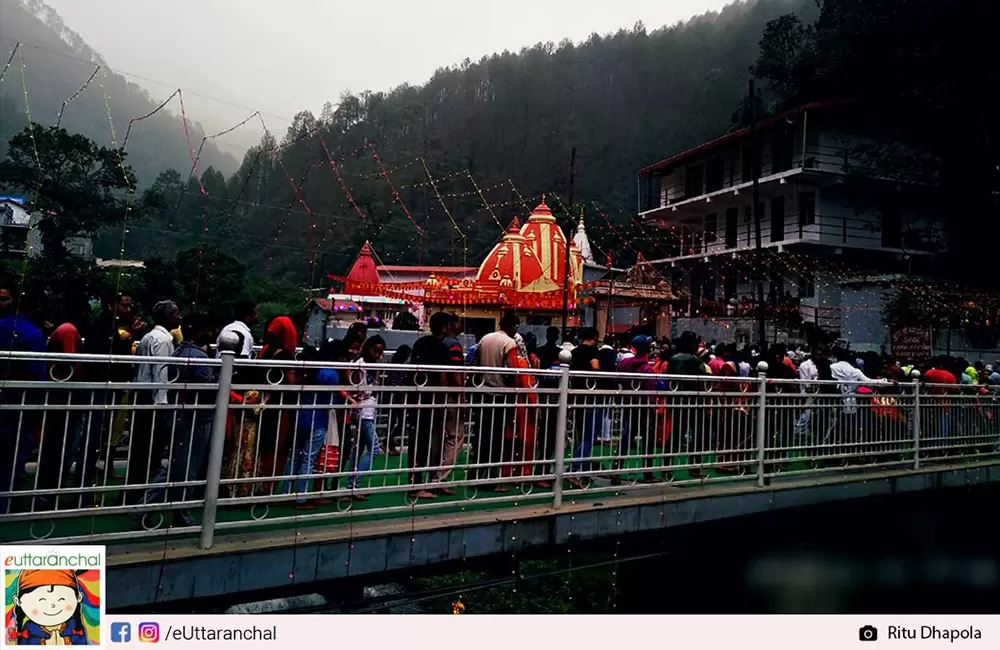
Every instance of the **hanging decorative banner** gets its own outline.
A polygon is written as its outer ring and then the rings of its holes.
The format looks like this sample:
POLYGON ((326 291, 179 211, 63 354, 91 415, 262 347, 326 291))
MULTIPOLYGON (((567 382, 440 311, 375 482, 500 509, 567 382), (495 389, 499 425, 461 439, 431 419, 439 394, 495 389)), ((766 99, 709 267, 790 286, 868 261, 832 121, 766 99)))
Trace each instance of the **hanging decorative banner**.
POLYGON ((421 297, 407 292, 425 290, 427 282, 396 283, 385 285, 378 283, 361 283, 343 276, 328 274, 327 278, 335 282, 345 284, 350 283, 353 294, 360 295, 378 296, 406 300, 412 302, 420 299, 421 297))

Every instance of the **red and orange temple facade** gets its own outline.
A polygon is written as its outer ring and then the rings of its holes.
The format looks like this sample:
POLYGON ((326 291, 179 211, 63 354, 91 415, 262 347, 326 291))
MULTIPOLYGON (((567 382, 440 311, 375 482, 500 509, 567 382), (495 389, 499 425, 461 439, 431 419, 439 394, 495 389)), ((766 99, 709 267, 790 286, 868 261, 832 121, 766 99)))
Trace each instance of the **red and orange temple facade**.
MULTIPOLYGON (((418 266, 391 266, 378 264, 370 243, 366 242, 347 276, 329 276, 340 284, 342 293, 331 291, 330 296, 347 302, 350 316, 360 318, 380 311, 383 319, 388 306, 415 314, 423 328, 427 328, 427 315, 436 311, 454 312, 464 319, 466 332, 479 334, 494 331, 502 313, 514 310, 525 324, 536 326, 561 325, 565 305, 568 327, 593 324, 603 331, 607 307, 598 282, 585 282, 585 269, 590 278, 601 277, 610 269, 595 264, 581 221, 575 241, 568 238, 543 199, 522 225, 518 219, 513 220, 502 237, 478 267, 418 266), (596 310, 589 320, 584 314, 596 310)), ((620 328, 609 326, 609 333, 620 328)))

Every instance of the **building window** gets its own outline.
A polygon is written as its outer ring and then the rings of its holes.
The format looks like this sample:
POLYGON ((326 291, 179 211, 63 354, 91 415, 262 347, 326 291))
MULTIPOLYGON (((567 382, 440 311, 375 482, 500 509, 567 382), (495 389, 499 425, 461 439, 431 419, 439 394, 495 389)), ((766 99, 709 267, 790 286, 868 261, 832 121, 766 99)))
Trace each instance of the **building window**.
POLYGON ((737 291, 737 276, 734 272, 724 277, 724 297, 727 302, 735 298, 737 291))
POLYGON ((717 213, 710 213, 705 216, 704 231, 704 241, 706 245, 717 241, 717 213))
POLYGON ((886 208, 881 215, 881 224, 882 246, 888 248, 902 248, 902 216, 899 210, 895 208, 886 208))
POLYGON ((711 160, 707 163, 706 176, 706 183, 705 192, 710 193, 723 189, 725 180, 725 163, 723 157, 718 157, 711 160))
POLYGON ((704 192, 704 167, 700 164, 688 166, 685 171, 685 198, 690 198, 702 195, 704 192))
POLYGON ((805 275, 800 275, 798 279, 798 296, 802 299, 808 299, 815 298, 815 284, 813 279, 805 275))
POLYGON ((15 228, 4 229, 2 235, 2 244, 5 249, 9 251, 22 252, 27 249, 27 229, 15 228))
POLYGON ((770 240, 772 243, 784 241, 785 209, 785 196, 777 196, 772 199, 771 204, 771 227, 770 240))
POLYGON ((807 226, 813 226, 816 222, 816 195, 814 191, 802 192, 798 194, 799 228, 801 229, 807 226))
POLYGON ((753 180, 752 148, 748 145, 744 145, 741 149, 741 183, 747 183, 753 180))
POLYGON ((735 248, 738 244, 738 229, 739 209, 735 207, 727 209, 725 217, 725 242, 727 248, 735 248))
POLYGON ((661 207, 666 203, 662 191, 662 175, 654 173, 644 176, 641 181, 645 189, 641 194, 641 200, 640 211, 644 211, 654 209, 661 207))
POLYGON ((709 302, 714 302, 716 297, 716 279, 713 271, 709 271, 706 275, 704 282, 703 296, 703 300, 709 302))
POLYGON ((790 132, 785 132, 774 137, 771 142, 772 169, 772 173, 775 174, 791 170, 794 154, 794 135, 790 132))
MULTIPOLYGON (((750 246, 755 240, 755 221, 756 217, 751 204, 744 207, 745 220, 747 227, 747 246, 750 246)), ((761 202, 758 206, 760 214, 760 218, 762 223, 766 216, 765 209, 765 203, 761 202)))
POLYGON ((784 296, 785 290, 785 278, 779 271, 772 269, 770 273, 768 292, 769 299, 768 300, 770 304, 777 305, 784 296))

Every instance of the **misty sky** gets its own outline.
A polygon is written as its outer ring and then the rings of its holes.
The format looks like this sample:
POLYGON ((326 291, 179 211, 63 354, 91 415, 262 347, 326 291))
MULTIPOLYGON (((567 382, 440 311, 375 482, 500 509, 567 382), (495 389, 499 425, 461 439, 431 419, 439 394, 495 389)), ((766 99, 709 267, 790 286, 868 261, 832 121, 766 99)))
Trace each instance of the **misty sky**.
POLYGON ((246 107, 266 113, 273 131, 283 133, 288 119, 302 108, 319 113, 324 101, 336 102, 342 91, 385 90, 404 82, 423 83, 440 67, 505 49, 516 50, 540 41, 582 40, 595 31, 602 34, 632 25, 639 19, 651 30, 723 6, 732 0, 384 0, 377 2, 338 0, 44 0, 114 68, 163 82, 159 84, 143 83, 157 99, 177 87, 215 99, 192 98, 188 116, 209 128, 230 126, 247 115, 246 107))

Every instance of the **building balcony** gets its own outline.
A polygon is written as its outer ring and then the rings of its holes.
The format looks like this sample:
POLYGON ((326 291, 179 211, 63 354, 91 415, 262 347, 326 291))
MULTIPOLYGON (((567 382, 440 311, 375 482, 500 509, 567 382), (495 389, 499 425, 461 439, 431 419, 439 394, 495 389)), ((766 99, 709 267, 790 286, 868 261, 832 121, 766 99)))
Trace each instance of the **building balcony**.
MULTIPOLYGON (((650 173, 640 176, 640 203, 639 218, 648 223, 681 221, 715 210, 743 204, 752 199, 753 180, 749 165, 741 163, 738 155, 735 159, 715 158, 719 165, 712 165, 712 161, 695 161, 675 169, 668 168, 661 173, 650 173)), ((758 189, 761 200, 785 193, 791 183, 803 190, 835 182, 858 166, 848 147, 813 145, 803 150, 783 157, 762 154, 758 189)))
MULTIPOLYGON (((779 249, 789 246, 817 248, 826 248, 832 254, 844 249, 855 249, 903 256, 932 255, 946 250, 944 235, 934 224, 914 222, 910 223, 891 223, 873 215, 855 215, 847 213, 807 214, 804 219, 800 213, 785 215, 780 233, 775 231, 771 217, 766 214, 761 220, 761 247, 768 249, 779 249)), ((713 225, 705 222, 685 224, 673 228, 673 241, 660 246, 668 255, 650 262, 655 263, 671 263, 745 252, 756 248, 755 222, 748 210, 741 210, 734 223, 725 218, 713 225)))

